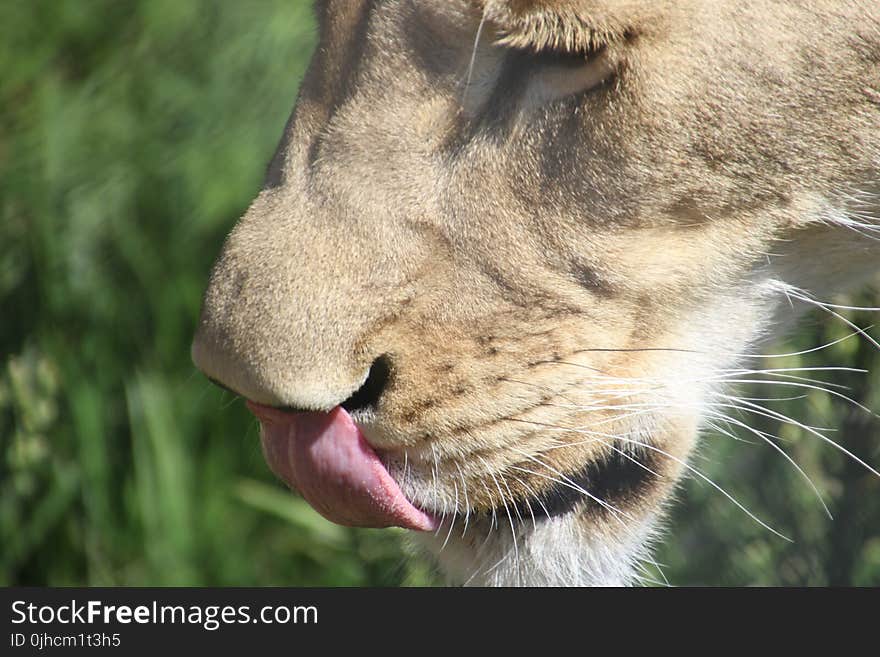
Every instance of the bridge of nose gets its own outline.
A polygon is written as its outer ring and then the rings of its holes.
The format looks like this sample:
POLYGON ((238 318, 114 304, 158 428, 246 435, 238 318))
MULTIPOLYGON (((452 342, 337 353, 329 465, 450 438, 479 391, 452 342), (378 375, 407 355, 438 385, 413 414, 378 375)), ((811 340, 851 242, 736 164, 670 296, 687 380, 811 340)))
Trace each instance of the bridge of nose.
POLYGON ((404 294, 408 255, 401 250, 400 239, 389 240, 382 222, 367 226, 363 222, 293 216, 258 200, 230 235, 212 273, 192 351, 194 362, 206 375, 258 403, 322 410, 333 408, 360 387, 383 346, 370 344, 370 332, 388 316, 404 294))

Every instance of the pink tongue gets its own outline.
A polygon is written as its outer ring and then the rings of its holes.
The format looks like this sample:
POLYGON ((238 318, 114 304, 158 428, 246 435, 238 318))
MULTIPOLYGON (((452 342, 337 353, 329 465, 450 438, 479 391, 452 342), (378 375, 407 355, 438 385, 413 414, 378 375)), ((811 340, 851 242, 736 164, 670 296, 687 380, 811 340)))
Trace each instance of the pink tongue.
POLYGON ((329 413, 288 413, 247 401, 248 408, 260 419, 262 427, 261 437, 264 453, 272 471, 301 494, 325 518, 342 525, 361 527, 382 527, 395 526, 424 531, 436 530, 439 521, 411 505, 346 411, 339 406, 329 413))

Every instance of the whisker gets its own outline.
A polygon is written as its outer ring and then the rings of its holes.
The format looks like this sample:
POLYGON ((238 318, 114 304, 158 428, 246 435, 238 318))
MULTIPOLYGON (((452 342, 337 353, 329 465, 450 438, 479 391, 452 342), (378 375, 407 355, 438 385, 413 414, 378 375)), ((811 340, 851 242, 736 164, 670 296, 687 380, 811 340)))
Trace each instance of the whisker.
MULTIPOLYGON (((812 297, 805 291, 788 284, 777 281, 773 286, 788 298, 793 298, 807 304, 811 305, 824 311, 842 321, 855 331, 866 339, 876 348, 880 351, 880 344, 864 329, 858 326, 848 319, 833 309, 837 306, 819 301, 812 297)), ((872 311, 880 310, 875 308, 846 307, 845 309, 872 311)))
MULTIPOLYGON (((806 431, 824 441, 851 458, 876 476, 880 478, 880 473, 870 465, 850 451, 826 436, 814 428, 799 422, 781 413, 768 409, 764 409, 777 419, 783 421, 806 431)), ((743 402, 747 405, 752 405, 752 402, 743 402)))
POLYGON ((475 37, 472 51, 469 63, 466 81, 462 99, 462 106, 466 106, 467 96, 470 89, 478 49, 484 27, 487 19, 486 11, 484 7, 483 14, 479 23, 475 37))
POLYGON ((878 417, 876 413, 862 404, 848 396, 838 391, 827 389, 822 387, 804 383, 791 381, 770 381, 758 379, 739 379, 734 382, 739 383, 772 385, 802 388, 819 391, 841 399, 853 405, 863 411, 875 417, 878 417))
MULTIPOLYGON (((722 416, 724 420, 742 428, 752 433, 760 438, 767 444, 783 456, 807 482, 813 491, 829 518, 833 520, 833 516, 822 495, 812 480, 790 455, 772 440, 771 437, 777 437, 754 428, 744 423, 729 417, 722 416)), ((716 426, 716 430, 721 429, 716 426)), ((722 433, 729 434, 721 430, 722 433)))
POLYGON ((676 462, 683 467, 708 483, 760 525, 774 534, 789 542, 793 541, 773 528, 763 521, 750 511, 731 495, 711 479, 695 468, 691 466, 684 461, 665 451, 647 443, 626 438, 617 438, 619 439, 659 453, 676 462))
POLYGON ((597 497, 573 481, 564 474, 554 468, 545 462, 518 449, 513 450, 531 461, 547 469, 562 479, 556 479, 547 475, 523 469, 519 466, 510 466, 514 469, 547 479, 568 487, 582 494, 617 515, 633 520, 631 516, 623 512, 607 502, 597 497))
POLYGON ((547 519, 551 518, 551 515, 541 499, 527 483, 515 475, 510 474, 511 477, 526 489, 528 496, 524 500, 525 503, 530 512, 533 526, 533 530, 537 531, 537 523, 535 515, 529 499, 536 499, 545 512, 547 519))
POLYGON ((470 505, 467 493, 467 483, 460 466, 457 461, 455 464, 462 482, 463 492, 465 500, 465 509, 464 526, 461 536, 463 539, 467 531, 470 513, 470 505))
POLYGON ((514 551, 514 557, 517 564, 519 561, 518 542, 517 541, 513 518, 508 507, 505 496, 493 471, 488 466, 483 458, 479 457, 480 461, 484 464, 497 489, 500 496, 502 504, 509 521, 514 551))
MULTIPOLYGON (((662 585, 665 587, 672 587, 668 579, 659 563, 649 555, 647 554, 642 557, 642 558, 650 562, 654 567, 660 575, 662 579, 662 585)), ((660 581, 656 583, 661 584, 660 581)))
MULTIPOLYGON (((750 511, 719 485, 700 471, 677 457, 657 447, 645 442, 627 438, 622 434, 605 434, 603 437, 628 443, 656 452, 672 460, 713 487, 747 515, 760 525, 772 533, 791 543, 793 541, 776 530, 750 511)), ((590 434, 595 433, 584 429, 548 426, 550 429, 559 431, 590 434)), ((578 443, 567 445, 572 446, 578 443)))
MULTIPOLYGON (((710 402, 711 406, 736 409, 748 413, 771 419, 778 420, 782 418, 772 414, 776 412, 753 402, 749 402, 742 398, 738 398, 726 397, 730 399, 736 399, 742 402, 742 405, 734 403, 714 402, 710 402)), ((822 427, 815 427, 808 425, 803 425, 816 431, 836 431, 832 428, 822 427)), ((790 417, 786 423, 792 424, 790 417)), ((721 396, 720 392, 717 396, 721 396)))
POLYGON ((457 514, 456 512, 458 508, 459 499, 458 494, 458 487, 454 479, 452 482, 454 487, 455 495, 454 511, 451 515, 450 525, 445 539, 440 549, 442 553, 448 543, 451 536, 457 514))

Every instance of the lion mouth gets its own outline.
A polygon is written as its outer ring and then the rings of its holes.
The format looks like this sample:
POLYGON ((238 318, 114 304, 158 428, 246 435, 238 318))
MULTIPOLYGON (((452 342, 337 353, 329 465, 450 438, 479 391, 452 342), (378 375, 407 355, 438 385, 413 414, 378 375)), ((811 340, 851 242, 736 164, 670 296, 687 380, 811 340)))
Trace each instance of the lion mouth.
POLYGON ((348 526, 377 528, 394 526, 423 531, 434 531, 440 527, 440 520, 417 508, 406 498, 398 485, 345 409, 337 407, 328 413, 314 412, 290 413, 248 401, 247 406, 261 423, 261 440, 264 454, 272 471, 301 494, 318 513, 335 523, 348 526))

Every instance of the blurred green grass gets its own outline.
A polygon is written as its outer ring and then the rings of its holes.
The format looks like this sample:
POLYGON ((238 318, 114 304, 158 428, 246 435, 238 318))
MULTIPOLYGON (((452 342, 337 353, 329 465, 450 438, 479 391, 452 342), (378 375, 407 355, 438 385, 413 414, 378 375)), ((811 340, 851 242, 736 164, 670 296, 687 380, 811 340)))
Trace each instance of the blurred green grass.
POLYGON ((305 2, 259 0, 254 2, 55 0, 0 3, 0 208, 0 351, 0 431, 3 459, 0 481, 0 581, 4 583, 96 584, 338 585, 422 583, 426 576, 401 558, 400 533, 343 530, 325 522, 275 482, 262 462, 255 425, 245 411, 194 372, 187 352, 207 274, 227 231, 255 194, 291 107, 315 37, 311 11, 305 2))
MULTIPOLYGON (((303 0, 187 0, 11 0, 0 4, 0 452, 0 584, 107 585, 422 585, 435 581, 426 565, 404 557, 402 532, 342 529, 327 523, 271 479, 260 455, 255 424, 241 406, 193 372, 188 349, 209 267, 229 229, 256 193, 291 106, 316 36, 311 11, 303 0)), ((673 584, 880 584, 880 487, 875 477, 803 433, 766 423, 765 429, 791 440, 788 448, 824 492, 836 519, 831 522, 796 472, 768 448, 710 435, 694 463, 764 519, 797 540, 789 545, 763 530, 717 493, 693 481, 686 484, 657 557, 673 584)), ((826 396, 812 395, 779 408, 808 423, 838 427, 847 447, 876 464, 880 461, 878 421, 826 396)), ((828 380, 851 386, 855 399, 880 409, 880 357, 863 341, 850 340, 803 361, 870 368, 872 376, 836 373, 828 380)), ((813 347, 845 332, 846 326, 818 319, 793 342, 813 347)), ((868 292, 857 301, 877 306, 877 294, 868 292)))

